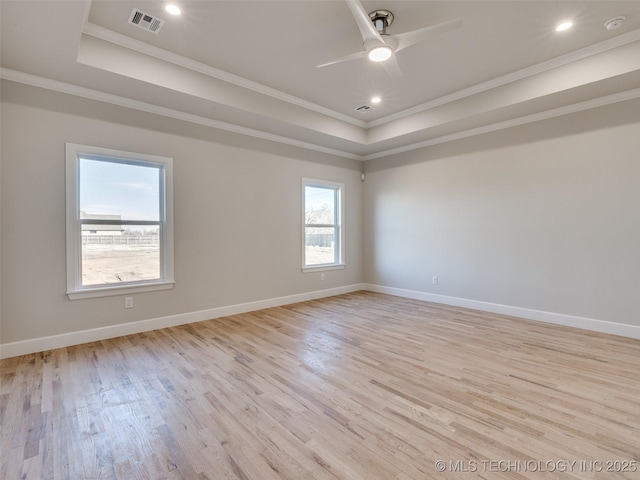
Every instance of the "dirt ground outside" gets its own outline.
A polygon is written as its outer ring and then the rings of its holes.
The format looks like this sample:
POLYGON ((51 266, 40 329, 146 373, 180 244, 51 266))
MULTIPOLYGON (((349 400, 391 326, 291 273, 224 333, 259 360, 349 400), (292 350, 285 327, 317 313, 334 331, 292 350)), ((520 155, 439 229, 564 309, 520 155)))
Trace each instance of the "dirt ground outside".
POLYGON ((333 247, 329 247, 311 246, 307 245, 305 250, 306 256, 306 261, 307 265, 312 265, 327 264, 334 263, 334 251, 333 247))
POLYGON ((150 280, 159 278, 160 250, 158 245, 84 245, 82 249, 82 282, 84 286, 89 285, 110 284, 143 280, 150 280))
MULTIPOLYGON (((135 281, 159 279, 160 274, 160 250, 158 245, 98 245, 83 245, 82 250, 82 283, 85 287, 89 285, 112 284, 135 281)), ((306 246, 306 253, 307 265, 315 265, 333 263, 334 259, 334 249, 330 247, 306 246)))

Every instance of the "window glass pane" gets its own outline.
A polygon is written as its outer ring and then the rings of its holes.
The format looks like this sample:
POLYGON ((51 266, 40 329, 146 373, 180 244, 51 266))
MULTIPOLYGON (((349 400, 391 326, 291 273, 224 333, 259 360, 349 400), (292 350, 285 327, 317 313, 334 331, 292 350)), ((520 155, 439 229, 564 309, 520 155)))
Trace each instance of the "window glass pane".
POLYGON ((160 257, 159 226, 82 225, 82 286, 107 284, 160 279, 160 257))
POLYGON ((336 252, 335 248, 336 244, 336 228, 330 227, 305 227, 305 264, 310 265, 331 264, 336 262, 335 256, 336 252))
POLYGON ((156 167, 95 160, 87 158, 80 158, 79 181, 80 217, 105 220, 160 220, 160 168, 156 167))
POLYGON ((305 224, 335 224, 335 189, 312 186, 305 186, 305 224))

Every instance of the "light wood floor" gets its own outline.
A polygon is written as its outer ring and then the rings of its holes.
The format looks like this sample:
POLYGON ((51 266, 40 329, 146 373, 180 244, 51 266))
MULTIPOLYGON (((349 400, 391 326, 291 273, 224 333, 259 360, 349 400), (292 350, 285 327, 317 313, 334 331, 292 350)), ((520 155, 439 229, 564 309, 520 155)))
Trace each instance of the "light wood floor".
POLYGON ((0 405, 2 436, 1 479, 292 479, 352 479, 356 480, 453 478, 522 479, 640 478, 640 341, 366 292, 356 293, 3 360, 0 405))

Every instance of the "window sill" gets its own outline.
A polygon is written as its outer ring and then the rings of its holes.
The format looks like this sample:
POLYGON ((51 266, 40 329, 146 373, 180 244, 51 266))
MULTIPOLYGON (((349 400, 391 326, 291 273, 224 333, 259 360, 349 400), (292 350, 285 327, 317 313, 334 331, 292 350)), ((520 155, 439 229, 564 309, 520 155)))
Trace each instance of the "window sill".
POLYGON ((69 300, 74 300, 90 298, 131 294, 153 291, 171 289, 174 287, 175 282, 171 281, 163 281, 165 282, 160 282, 145 284, 137 284, 125 286, 124 285, 100 287, 86 288, 66 292, 69 300))
POLYGON ((334 270, 343 269, 346 267, 346 264, 332 264, 330 265, 307 266, 306 266, 302 268, 303 273, 307 273, 314 272, 334 270))

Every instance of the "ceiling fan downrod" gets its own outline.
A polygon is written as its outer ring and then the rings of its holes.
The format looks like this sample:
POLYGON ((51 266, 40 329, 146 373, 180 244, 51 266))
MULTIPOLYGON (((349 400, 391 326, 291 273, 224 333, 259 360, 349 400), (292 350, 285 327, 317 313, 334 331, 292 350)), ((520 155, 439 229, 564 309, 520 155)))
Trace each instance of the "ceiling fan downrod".
POLYGON ((375 27, 378 32, 382 35, 387 35, 386 30, 393 22, 394 16, 391 11, 386 10, 382 9, 380 10, 376 10, 368 14, 375 27))

